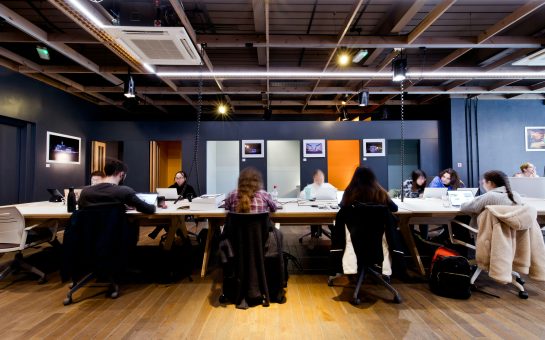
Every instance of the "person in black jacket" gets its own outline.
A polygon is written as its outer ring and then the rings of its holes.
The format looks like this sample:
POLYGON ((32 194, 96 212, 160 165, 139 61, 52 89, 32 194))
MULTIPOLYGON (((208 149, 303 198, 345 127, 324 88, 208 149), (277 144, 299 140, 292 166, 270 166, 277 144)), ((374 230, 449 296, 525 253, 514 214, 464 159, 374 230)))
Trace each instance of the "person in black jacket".
POLYGON ((122 203, 129 207, 134 208, 138 211, 147 214, 153 214, 156 208, 155 205, 148 204, 137 197, 136 193, 132 188, 122 185, 128 171, 128 167, 122 162, 116 159, 108 159, 104 168, 105 176, 101 183, 86 187, 80 193, 78 204, 80 208, 107 203, 122 203))
POLYGON ((183 196, 181 197, 185 199, 198 197, 193 187, 187 183, 187 175, 185 171, 181 170, 175 174, 175 183, 168 187, 171 188, 176 188, 177 190, 178 195, 183 196))
MULTIPOLYGON (((345 243, 344 219, 342 207, 348 207, 355 204, 361 204, 382 205, 387 207, 392 213, 398 211, 397 205, 391 200, 386 191, 379 183, 373 171, 367 167, 361 166, 356 169, 350 182, 345 190, 340 204, 341 208, 337 216, 335 226, 332 230, 332 249, 344 249, 345 243)), ((389 258, 383 263, 382 274, 388 277, 392 275, 391 262, 389 258)), ((390 238, 388 229, 384 237, 390 238)))

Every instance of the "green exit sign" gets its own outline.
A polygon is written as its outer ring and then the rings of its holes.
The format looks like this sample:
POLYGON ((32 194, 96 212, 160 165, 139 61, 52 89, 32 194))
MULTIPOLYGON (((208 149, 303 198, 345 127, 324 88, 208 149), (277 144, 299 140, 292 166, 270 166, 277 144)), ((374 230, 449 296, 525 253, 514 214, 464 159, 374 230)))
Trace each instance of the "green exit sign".
POLYGON ((40 58, 46 60, 50 60, 50 56, 47 47, 41 46, 37 46, 36 49, 38 54, 40 58))

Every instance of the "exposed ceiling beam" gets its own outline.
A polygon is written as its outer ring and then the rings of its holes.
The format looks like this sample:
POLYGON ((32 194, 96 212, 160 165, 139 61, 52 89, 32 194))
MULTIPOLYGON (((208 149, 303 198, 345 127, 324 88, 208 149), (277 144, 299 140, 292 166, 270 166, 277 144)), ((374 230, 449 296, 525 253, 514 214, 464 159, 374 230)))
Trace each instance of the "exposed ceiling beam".
POLYGON ((426 2, 426 0, 415 0, 411 5, 410 3, 408 9, 403 8, 403 13, 401 17, 390 30, 390 33, 400 33, 405 27, 413 18, 424 5, 426 2))
MULTIPOLYGON (((259 34, 265 34, 266 29, 265 8, 265 0, 252 0, 253 18, 255 32, 259 34)), ((258 64, 264 66, 266 65, 266 47, 258 47, 257 50, 258 64)))
MULTIPOLYGON (((476 40, 477 46, 472 48, 481 48, 485 42, 490 42, 493 40, 501 37, 493 37, 498 33, 530 14, 545 4, 545 1, 538 1, 530 0, 530 1, 492 26, 480 34, 479 35, 476 40)), ((447 65, 469 51, 472 47, 466 47, 464 48, 460 48, 454 51, 434 65, 434 69, 438 69, 447 65)), ((496 48, 505 48, 497 45, 496 48)), ((531 46, 526 48, 532 48, 531 46)))
POLYGON ((528 15, 532 13, 536 10, 545 5, 545 1, 539 0, 530 0, 526 3, 513 12, 483 32, 477 37, 477 41, 479 44, 487 40, 498 33, 504 30, 528 15))
POLYGON ((444 90, 447 91, 451 90, 459 86, 461 86, 471 81, 471 79, 461 79, 459 80, 454 80, 445 85, 444 86, 444 90))
MULTIPOLYGON (((271 107, 294 106, 301 106, 305 105, 305 100, 271 100, 271 107)), ((233 102, 234 105, 241 106, 261 107, 262 103, 260 100, 238 100, 233 102)), ((336 102, 332 100, 312 100, 308 102, 308 106, 335 106, 336 102)), ((173 106, 189 105, 185 102, 180 100, 170 100, 166 99, 164 100, 157 100, 156 103, 162 105, 173 106)), ((389 99, 397 95, 390 95, 385 99, 378 101, 370 101, 370 105, 381 103, 380 104, 388 103, 394 105, 399 105, 401 101, 391 101, 389 99)), ((203 105, 208 106, 215 106, 217 101, 208 100, 203 102, 203 105)), ((417 104, 417 101, 410 100, 406 100, 404 104, 411 105, 417 104)), ((357 102, 348 102, 345 106, 354 106, 359 107, 357 102)), ((115 104, 119 104, 122 102, 118 102, 115 104)))
POLYGON ((431 10, 422 21, 408 34, 407 39, 407 43, 410 44, 412 43, 423 33, 445 12, 457 1, 455 0, 443 0, 431 10))
MULTIPOLYGON (((196 33, 191 23, 184 10, 180 0, 169 0, 170 3, 189 35, 194 44, 195 44, 200 52, 204 65, 209 69, 207 70, 213 71, 213 66, 204 48, 200 48, 203 43, 198 42, 196 33)), ((223 89, 222 81, 218 79, 214 79, 219 89, 223 89)), ((231 110, 234 111, 235 107, 231 104, 231 100, 229 96, 225 94, 225 99, 229 102, 231 106, 231 110)))
MULTIPOLYGON (((349 12, 349 15, 345 19, 342 30, 337 37, 337 43, 333 49, 330 53, 327 61, 322 71, 326 71, 333 58, 334 58, 339 47, 343 39, 352 25, 353 22, 362 5, 364 0, 355 0, 349 12)), ((319 78, 314 85, 313 90, 317 88, 320 82, 319 78)), ((306 103, 308 103, 312 97, 312 93, 306 97, 306 103)), ((303 105, 302 111, 304 111, 307 105, 303 105)))
POLYGON ((488 71, 493 70, 497 68, 511 63, 524 57, 534 51, 536 50, 534 49, 520 49, 493 62, 484 67, 483 68, 484 71, 488 71))
MULTIPOLYGON (((460 48, 540 48, 545 42, 545 37, 507 36, 492 37, 481 43, 477 43, 475 37, 461 36, 419 37, 410 44, 405 36, 379 35, 377 36, 345 36, 342 41, 342 46, 349 48, 416 48, 425 47, 431 49, 460 48)), ((298 49, 302 48, 323 49, 336 48, 338 40, 334 36, 324 35, 287 35, 271 34, 269 40, 269 46, 273 48, 291 48, 298 49)), ((265 34, 258 35, 254 34, 246 34, 236 35, 228 34, 224 35, 216 34, 199 34, 198 43, 206 43, 209 48, 245 48, 249 45, 256 47, 266 47, 266 38, 265 34)))
POLYGON ((544 81, 537 83, 530 86, 530 90, 534 91, 539 90, 545 89, 545 81, 544 81))
POLYGON ((511 79, 509 80, 505 80, 497 82, 487 87, 488 92, 489 91, 493 91, 498 89, 512 84, 517 82, 519 80, 515 79, 511 79))

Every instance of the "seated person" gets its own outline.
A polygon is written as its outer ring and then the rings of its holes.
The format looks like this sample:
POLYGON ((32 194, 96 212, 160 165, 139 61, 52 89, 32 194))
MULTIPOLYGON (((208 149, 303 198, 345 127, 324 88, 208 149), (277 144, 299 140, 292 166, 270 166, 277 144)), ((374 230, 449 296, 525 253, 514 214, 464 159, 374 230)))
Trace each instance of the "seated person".
MULTIPOLYGON (((175 174, 175 183, 168 187, 177 189, 177 194, 181 196, 181 198, 186 199, 191 199, 197 197, 197 195, 193 187, 187 183, 187 175, 185 171, 181 170, 175 174)), ((147 235, 154 240, 163 229, 166 231, 168 230, 168 226, 161 225, 163 226, 157 226, 152 232, 147 235)), ((193 217, 186 216, 186 220, 193 217)))
MULTIPOLYGON (((329 189, 337 191, 337 190, 334 186, 330 184, 325 182, 325 176, 322 170, 316 169, 313 173, 313 183, 308 185, 302 190, 301 189, 300 198, 305 199, 307 190, 310 194, 310 199, 315 199, 317 192, 321 189, 329 189)), ((322 225, 311 225, 311 237, 316 239, 321 237, 322 232, 322 225)))
POLYGON ((182 169, 175 174, 175 183, 168 187, 171 188, 176 188, 177 190, 178 195, 183 196, 181 197, 185 199, 198 197, 193 187, 187 183, 187 174, 182 169))
MULTIPOLYGON (((136 192, 130 187, 122 185, 127 173, 128 169, 127 165, 116 159, 108 159, 104 168, 105 176, 102 182, 98 184, 86 187, 81 191, 78 202, 79 208, 83 208, 106 203, 122 203, 129 207, 133 207, 138 211, 147 214, 153 214, 156 208, 155 205, 148 204, 137 197, 136 192)), ((133 239, 130 242, 136 244, 138 240, 138 228, 137 228, 133 239)))
POLYGON ((520 168, 521 172, 517 173, 516 173, 514 177, 523 177, 534 178, 539 177, 536 172, 536 168, 535 167, 532 163, 526 162, 520 166, 520 168))
POLYGON ((477 197, 472 201, 463 203, 460 208, 460 211, 469 214, 472 218, 470 224, 473 228, 478 229, 477 220, 477 216, 489 205, 515 205, 523 203, 520 196, 517 192, 512 192, 507 175, 501 171, 496 170, 492 170, 484 173, 481 183, 486 193, 477 197))
POLYGON ((91 185, 95 185, 101 183, 106 176, 104 172, 99 170, 97 171, 93 171, 91 174, 91 185))
POLYGON ((306 194, 304 193, 310 189, 310 199, 316 198, 316 194, 320 189, 325 189, 338 190, 334 186, 328 183, 325 183, 325 177, 323 171, 319 169, 316 169, 313 174, 313 183, 308 185, 302 190, 301 189, 300 198, 305 199, 306 194))
POLYGON ((228 194, 225 200, 225 209, 232 212, 243 213, 251 213, 274 212, 278 209, 269 193, 263 189, 263 182, 261 173, 256 169, 252 167, 249 167, 242 170, 239 176, 237 189, 236 189, 228 194))
POLYGON ((440 172, 438 176, 434 177, 429 186, 431 188, 448 188, 448 190, 455 190, 465 187, 464 183, 460 180, 458 175, 456 171, 452 168, 448 168, 440 172))
MULTIPOLYGON (((350 205, 356 203, 360 203, 375 204, 387 206, 391 212, 398 212, 398 206, 392 201, 387 192, 379 183, 373 171, 369 168, 364 166, 359 166, 355 171, 349 184, 345 190, 340 205, 341 207, 350 205)), ((391 263, 386 238, 384 234, 382 243, 384 259, 382 270, 382 274, 388 277, 392 275, 391 263)))
POLYGON ((404 197, 409 198, 418 198, 422 196, 427 183, 427 178, 426 174, 423 170, 417 169, 411 172, 411 179, 408 179, 403 182, 403 193, 404 197))
POLYGON ((137 197, 136 192, 131 188, 122 184, 127 175, 128 167, 122 162, 116 159, 108 159, 104 168, 105 176, 101 183, 91 186, 85 187, 81 192, 78 203, 79 207, 82 208, 98 204, 109 203, 122 203, 137 210, 142 213, 151 214, 155 212, 155 205, 148 204, 137 197))

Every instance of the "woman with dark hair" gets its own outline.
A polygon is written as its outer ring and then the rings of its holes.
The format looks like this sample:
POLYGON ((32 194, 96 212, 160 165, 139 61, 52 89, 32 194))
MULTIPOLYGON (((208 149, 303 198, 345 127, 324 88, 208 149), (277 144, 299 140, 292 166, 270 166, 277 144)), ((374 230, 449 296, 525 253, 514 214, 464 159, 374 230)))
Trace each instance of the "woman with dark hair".
POLYGON ((455 190, 465 187, 464 183, 460 180, 458 175, 456 171, 451 168, 447 168, 439 173, 439 175, 434 178, 430 183, 429 187, 434 188, 448 188, 448 190, 455 190))
POLYGON ((185 171, 181 170, 175 174, 175 183, 168 187, 171 188, 176 188, 177 190, 178 195, 181 195, 184 199, 189 197, 193 198, 197 197, 197 195, 193 187, 187 183, 187 175, 185 171))
MULTIPOLYGON (((375 204, 387 206, 391 212, 397 212, 399 207, 391 200, 387 192, 379 183, 373 171, 369 168, 364 166, 359 166, 355 171, 349 184, 345 190, 340 205, 342 207, 346 207, 356 203, 360 203, 375 204)), ((385 233, 383 236, 382 244, 384 260, 382 266, 382 274, 387 277, 392 276, 391 259, 388 248, 388 245, 385 233)), ((342 221, 343 217, 338 215, 336 221, 342 221)))
POLYGON ((229 193, 225 201, 225 209, 232 212, 243 213, 275 212, 277 208, 269 193, 263 190, 263 182, 261 174, 258 170, 252 167, 249 167, 242 170, 239 176, 237 189, 229 193))
POLYGON ((477 228, 477 224, 476 217, 489 205, 514 205, 521 204, 521 198, 519 194, 511 191, 509 180, 506 174, 498 170, 492 170, 484 173, 481 183, 486 192, 485 194, 477 197, 470 202, 463 203, 461 206, 460 211, 473 216, 470 223, 472 227, 477 228))
POLYGON ((411 172, 411 179, 407 179, 407 180, 403 182, 403 193, 404 197, 409 198, 416 198, 420 197, 423 193, 427 183, 427 178, 426 174, 423 170, 417 169, 411 172))
POLYGON ((390 198, 387 192, 379 183, 373 171, 369 167, 361 166, 356 169, 350 182, 344 192, 340 206, 347 206, 356 203, 371 203, 384 205, 388 207, 390 211, 394 212, 398 211, 398 207, 390 198))

